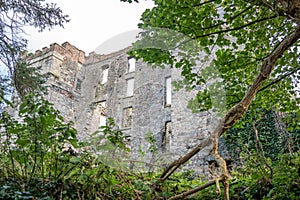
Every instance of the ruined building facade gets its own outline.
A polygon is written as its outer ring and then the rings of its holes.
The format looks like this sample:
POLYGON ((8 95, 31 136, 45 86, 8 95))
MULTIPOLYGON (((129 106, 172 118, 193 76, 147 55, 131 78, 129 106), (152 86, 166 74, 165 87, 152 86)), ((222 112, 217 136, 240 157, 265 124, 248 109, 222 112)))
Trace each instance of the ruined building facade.
MULTIPOLYGON (((86 56, 84 52, 67 42, 61 45, 54 44, 35 52, 30 59, 31 66, 42 67, 42 73, 51 74, 48 81, 49 89, 47 98, 61 113, 66 120, 71 120, 78 131, 78 139, 84 139, 90 134, 98 130, 100 125, 105 125, 108 116, 114 118, 117 127, 127 136, 133 157, 137 156, 139 149, 147 149, 149 144, 146 142, 145 135, 150 132, 154 135, 160 153, 166 155, 170 161, 182 156, 207 136, 214 123, 213 118, 206 112, 194 114, 187 108, 187 101, 197 93, 183 91, 173 92, 171 82, 180 79, 180 72, 176 69, 146 66, 147 64, 129 57, 126 53, 129 49, 125 49, 106 55, 101 55, 94 53, 86 56)), ((211 158, 204 156, 209 152, 204 152, 191 160, 188 165, 194 165, 194 169, 202 173, 208 173, 207 169, 211 158), (199 162, 199 157, 204 158, 199 162)))

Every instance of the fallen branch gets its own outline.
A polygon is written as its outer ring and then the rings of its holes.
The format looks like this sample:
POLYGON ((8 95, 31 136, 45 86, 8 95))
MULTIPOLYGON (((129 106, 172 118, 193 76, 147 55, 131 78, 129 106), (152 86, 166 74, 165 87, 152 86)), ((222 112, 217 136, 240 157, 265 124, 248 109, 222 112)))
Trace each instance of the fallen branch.
POLYGON ((215 184, 217 179, 215 180, 211 180, 204 184, 200 186, 185 192, 174 196, 168 199, 168 200, 172 200, 183 199, 188 196, 193 194, 210 186, 215 184))

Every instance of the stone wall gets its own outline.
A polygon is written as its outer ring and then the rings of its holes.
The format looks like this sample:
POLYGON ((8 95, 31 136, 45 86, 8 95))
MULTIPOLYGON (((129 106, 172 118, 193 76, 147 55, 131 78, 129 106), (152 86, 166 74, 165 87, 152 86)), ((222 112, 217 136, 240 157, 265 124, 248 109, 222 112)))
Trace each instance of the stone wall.
MULTIPOLYGON (((126 53, 130 47, 107 55, 100 55, 93 53, 87 56, 80 50, 68 43, 60 45, 54 43, 48 48, 36 52, 30 59, 32 66, 43 66, 43 73, 49 73, 50 77, 48 81, 49 87, 48 98, 67 120, 72 120, 79 134, 78 136, 81 141, 97 130, 105 118, 110 117, 114 119, 118 129, 122 130, 130 142, 131 154, 131 159, 142 160, 153 163, 159 160, 159 164, 166 164, 185 154, 210 134, 217 120, 213 113, 207 112, 194 114, 187 107, 188 101, 196 95, 197 91, 185 91, 181 90, 177 92, 172 91, 172 102, 167 102, 167 78, 171 78, 172 81, 181 79, 180 70, 167 67, 151 67, 139 60, 135 62, 135 69, 129 67, 129 59, 126 53), (146 135, 150 132, 155 138, 159 152, 154 155, 149 152, 149 144, 146 140, 146 135), (141 156, 141 151, 145 151, 145 155, 141 156)), ((191 167, 199 173, 209 176, 209 166, 214 160, 208 156, 211 147, 199 153, 184 167, 191 167)))
MULTIPOLYGON (((193 113, 187 106, 189 100, 195 97, 199 90, 194 89, 189 91, 182 89, 178 91, 172 93, 172 113, 171 117, 172 121, 172 137, 171 141, 170 150, 173 154, 171 156, 173 160, 180 157, 184 155, 190 151, 199 144, 211 134, 215 128, 217 124, 220 119, 214 112, 210 111, 197 113, 193 113)), ((213 145, 210 145, 202 150, 195 156, 191 159, 190 159, 188 163, 184 165, 184 169, 191 169, 195 170, 198 174, 202 174, 206 177, 213 176, 211 173, 211 165, 215 163, 213 157, 209 155, 213 145)), ((220 140, 219 153, 227 159, 230 159, 223 142, 221 138, 220 140)), ((179 69, 173 69, 172 74, 172 78, 175 82, 177 80, 182 80, 181 73, 179 69)))
MULTIPOLYGON (((81 90, 81 99, 77 104, 76 120, 75 124, 81 136, 87 135, 99 129, 101 111, 97 105, 102 102, 106 101, 106 113, 107 117, 112 117, 115 121, 117 125, 127 136, 130 141, 130 147, 132 151, 132 157, 139 158, 138 149, 141 149, 146 152, 148 148, 148 144, 145 140, 145 135, 151 131, 157 140, 157 145, 161 147, 162 139, 162 132, 164 131, 166 122, 171 120, 171 108, 165 106, 165 78, 171 76, 171 72, 170 68, 153 68, 146 66, 146 64, 140 61, 136 62, 134 71, 128 72, 129 61, 126 52, 129 49, 125 49, 111 55, 101 56, 92 53, 87 60, 85 67, 84 79, 81 90), (127 81, 134 78, 134 87, 132 96, 127 96, 127 81), (103 71, 108 68, 108 76, 106 84, 101 83, 103 78, 103 71), (130 118, 131 124, 125 123, 128 112, 132 112, 130 118)), ((147 159, 151 159, 152 154, 146 154, 147 159)))
POLYGON ((32 67, 41 67, 41 74, 48 74, 49 76, 47 83, 48 90, 47 99, 54 104, 54 107, 59 110, 64 118, 68 121, 74 121, 74 101, 75 97, 79 99, 79 94, 75 90, 76 81, 77 74, 80 74, 82 70, 82 65, 85 61, 85 53, 74 46, 66 42, 65 44, 59 45, 55 43, 50 45, 50 47, 44 47, 42 51, 38 50, 33 54, 28 56, 27 58, 32 67))

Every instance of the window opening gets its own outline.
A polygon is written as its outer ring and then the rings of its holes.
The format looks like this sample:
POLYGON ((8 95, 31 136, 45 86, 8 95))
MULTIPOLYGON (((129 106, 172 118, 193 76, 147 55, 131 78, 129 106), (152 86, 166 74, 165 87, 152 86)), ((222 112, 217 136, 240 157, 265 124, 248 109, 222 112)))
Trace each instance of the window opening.
POLYGON ((102 101, 104 102, 99 102, 98 104, 99 114, 100 112, 99 122, 100 120, 99 124, 100 128, 102 126, 106 126, 107 119, 106 112, 106 101, 102 101))
POLYGON ((127 92, 126 94, 129 98, 129 96, 133 96, 134 88, 134 79, 132 78, 133 79, 128 79, 127 82, 127 92))
POLYGON ((80 79, 77 79, 75 90, 80 91, 81 90, 81 86, 82 82, 80 79))
POLYGON ((129 108, 125 108, 123 111, 123 128, 127 128, 131 127, 132 121, 132 109, 133 111, 132 107, 127 107, 129 108))
POLYGON ((103 70, 102 75, 102 79, 101 84, 105 84, 108 80, 108 68, 107 68, 103 70))
POLYGON ((165 123, 165 126, 164 131, 162 135, 162 151, 164 152, 169 151, 170 146, 171 136, 172 132, 171 121, 169 121, 165 123))
POLYGON ((171 77, 169 77, 165 79, 165 102, 166 106, 170 106, 172 102, 172 88, 171 81, 171 77))
POLYGON ((128 72, 132 72, 136 70, 135 69, 136 62, 135 58, 129 58, 128 63, 128 72))

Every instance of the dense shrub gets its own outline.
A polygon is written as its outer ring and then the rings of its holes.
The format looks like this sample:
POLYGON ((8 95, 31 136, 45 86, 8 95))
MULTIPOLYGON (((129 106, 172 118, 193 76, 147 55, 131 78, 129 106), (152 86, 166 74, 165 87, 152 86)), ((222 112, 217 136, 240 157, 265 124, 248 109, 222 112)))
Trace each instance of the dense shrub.
MULTIPOLYGON (((90 152, 95 149, 87 148, 90 143, 85 144, 77 141, 76 132, 71 123, 66 123, 50 103, 42 98, 31 95, 23 96, 23 101, 19 108, 19 115, 15 118, 6 112, 1 113, 0 122, 1 126, 0 167, 0 199, 65 199, 165 199, 202 185, 204 180, 195 176, 192 171, 174 173, 169 179, 163 182, 159 182, 159 172, 130 172, 103 162, 103 155, 90 152)), ((263 160, 255 151, 240 151, 239 155, 244 164, 232 171, 230 193, 231 199, 299 199, 300 184, 300 160, 299 153, 283 154, 275 146, 277 158, 263 160)), ((102 135, 98 132, 93 135, 91 142, 107 141, 96 147, 96 151, 103 150, 106 156, 128 154, 128 149, 123 142, 125 138, 122 132, 114 128, 114 122, 110 118, 106 127, 102 127, 102 135)), ((220 199, 223 195, 218 196, 214 185, 193 195, 190 199, 220 199)), ((120 156, 110 158, 118 163, 120 156)), ((148 142, 154 145, 155 141, 150 140, 148 142)), ((265 155, 273 155, 271 151, 265 155)))

